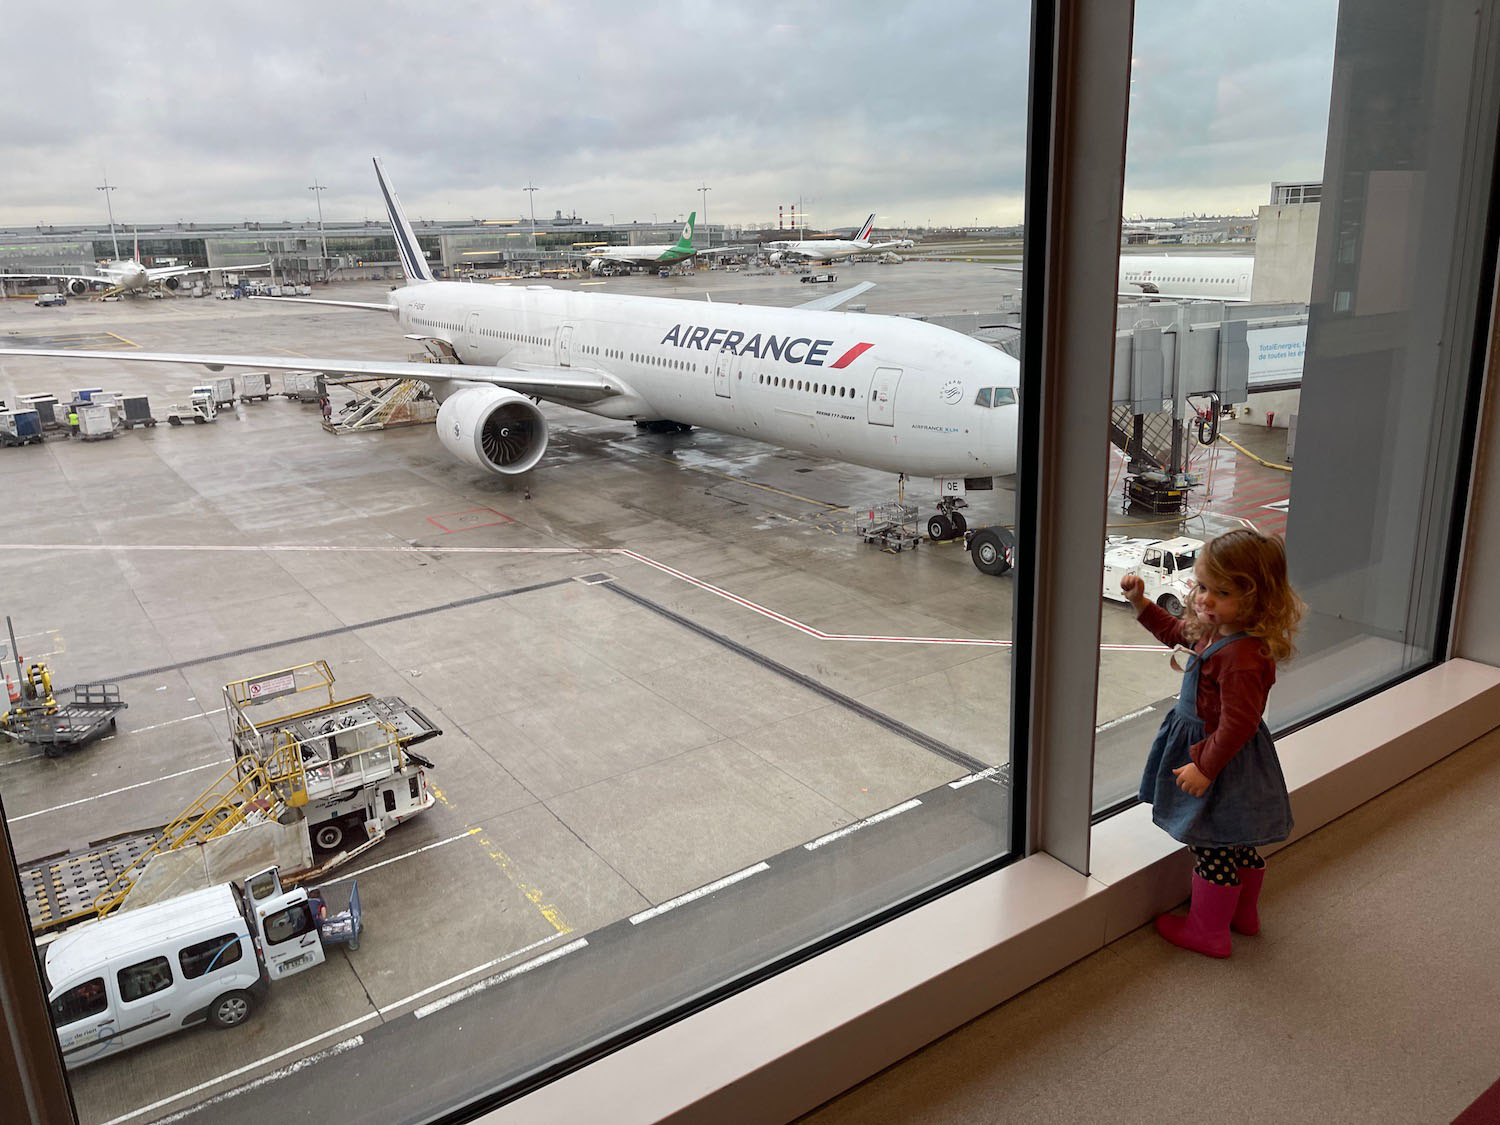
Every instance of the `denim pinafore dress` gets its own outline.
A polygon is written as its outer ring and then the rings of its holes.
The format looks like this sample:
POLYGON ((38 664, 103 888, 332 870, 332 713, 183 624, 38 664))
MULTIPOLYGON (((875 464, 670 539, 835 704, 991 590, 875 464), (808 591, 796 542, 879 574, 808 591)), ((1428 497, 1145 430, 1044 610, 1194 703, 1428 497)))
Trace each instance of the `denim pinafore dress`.
POLYGON ((1205 726, 1195 709, 1200 671, 1212 653, 1247 636, 1241 632, 1214 642, 1203 653, 1190 655, 1177 704, 1164 720, 1148 754, 1138 798, 1153 805, 1153 822, 1183 844, 1201 847, 1254 846, 1281 841, 1289 835, 1293 824, 1287 787, 1269 731, 1262 720, 1253 736, 1225 766, 1202 797, 1193 797, 1179 788, 1172 771, 1191 762, 1189 747, 1205 738, 1205 726))

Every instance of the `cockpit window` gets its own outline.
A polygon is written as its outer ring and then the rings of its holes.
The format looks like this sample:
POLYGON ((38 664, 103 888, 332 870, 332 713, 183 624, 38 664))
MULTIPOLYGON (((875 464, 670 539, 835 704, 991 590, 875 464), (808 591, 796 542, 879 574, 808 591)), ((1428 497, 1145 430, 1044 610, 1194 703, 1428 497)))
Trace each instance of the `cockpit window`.
POLYGON ((982 407, 997 407, 1014 404, 1016 400, 1016 394, 1013 388, 1003 387, 981 388, 976 395, 975 404, 982 407))

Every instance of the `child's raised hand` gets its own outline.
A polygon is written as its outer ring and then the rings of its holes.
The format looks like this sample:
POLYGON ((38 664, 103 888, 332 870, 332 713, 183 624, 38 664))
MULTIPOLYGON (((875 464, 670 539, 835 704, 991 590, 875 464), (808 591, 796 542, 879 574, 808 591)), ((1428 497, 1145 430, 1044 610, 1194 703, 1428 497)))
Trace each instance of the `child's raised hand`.
POLYGON ((1144 582, 1138 575, 1125 575, 1121 580, 1120 587, 1127 600, 1133 605, 1138 606, 1144 601, 1144 582))
POLYGON ((1211 782, 1194 763, 1190 762, 1185 765, 1172 770, 1173 774, 1180 789, 1194 797, 1202 797, 1207 791, 1211 782))

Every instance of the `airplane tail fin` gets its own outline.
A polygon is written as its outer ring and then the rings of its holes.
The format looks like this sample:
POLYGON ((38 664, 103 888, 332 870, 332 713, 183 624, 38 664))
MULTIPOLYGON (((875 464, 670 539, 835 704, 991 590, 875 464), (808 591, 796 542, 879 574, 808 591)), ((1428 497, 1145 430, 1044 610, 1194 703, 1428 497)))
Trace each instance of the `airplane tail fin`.
POLYGON ((873 229, 875 214, 871 213, 861 228, 856 236, 856 241, 866 241, 870 239, 873 229))
POLYGON ((386 177, 381 159, 375 156, 373 162, 379 185, 387 210, 404 273, 408 284, 434 281, 434 277, 397 197, 386 177))
POLYGON ((696 211, 690 212, 690 214, 678 240, 673 249, 678 250, 691 250, 696 218, 696 211))

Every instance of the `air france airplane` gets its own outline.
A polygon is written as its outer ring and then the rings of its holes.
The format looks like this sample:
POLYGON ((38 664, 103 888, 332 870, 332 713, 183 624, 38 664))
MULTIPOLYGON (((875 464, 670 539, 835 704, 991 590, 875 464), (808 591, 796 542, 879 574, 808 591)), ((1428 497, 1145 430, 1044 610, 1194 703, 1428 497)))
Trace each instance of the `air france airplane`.
POLYGON ((771 251, 769 259, 773 265, 788 261, 827 262, 857 254, 899 247, 910 247, 913 242, 907 238, 878 243, 870 242, 875 216, 872 212, 853 240, 833 239, 778 241, 766 243, 764 248, 771 251))
MULTIPOLYGON (((792 309, 555 289, 547 285, 495 286, 436 281, 378 158, 374 165, 407 281, 381 304, 337 301, 310 302, 385 312, 434 356, 450 363, 204 354, 5 349, 0 355, 199 364, 214 370, 237 367, 418 380, 428 384, 440 402, 435 428, 444 449, 469 466, 500 475, 524 473, 540 462, 548 442, 548 423, 537 402, 544 400, 612 419, 694 425, 889 472, 937 478, 940 496, 926 529, 936 539, 958 538, 968 531, 961 509, 965 487, 993 487, 993 479, 1016 471, 1018 365, 1012 357, 958 332, 915 320, 828 310, 872 286, 867 282, 792 309)), ((985 528, 967 535, 975 564, 988 573, 1005 573, 1012 561, 1014 540, 1004 528, 985 528)))

